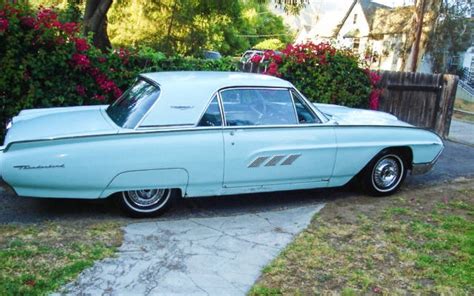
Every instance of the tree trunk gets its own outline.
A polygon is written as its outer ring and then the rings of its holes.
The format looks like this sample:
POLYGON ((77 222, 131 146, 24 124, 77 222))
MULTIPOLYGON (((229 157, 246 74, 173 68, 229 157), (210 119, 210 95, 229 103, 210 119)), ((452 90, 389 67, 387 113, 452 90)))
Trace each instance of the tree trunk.
POLYGON ((114 0, 87 0, 86 5, 84 16, 84 22, 83 31, 86 36, 92 31, 93 37, 93 42, 94 46, 95 46, 103 51, 107 51, 111 48, 111 44, 107 32, 107 13, 113 1, 114 0))
POLYGON ((416 13, 417 25, 416 29, 415 42, 414 42, 411 56, 410 67, 410 71, 412 72, 416 72, 417 70, 419 53, 420 51, 420 47, 422 34, 424 23, 424 19, 426 2, 425 0, 421 0, 420 6, 416 13))
POLYGON ((175 15, 177 7, 177 1, 179 0, 174 0, 171 13, 170 19, 167 30, 167 50, 171 51, 172 47, 173 49, 172 42, 172 32, 175 15))
POLYGON ((407 37, 406 44, 411 45, 405 55, 402 59, 402 70, 407 71, 416 72, 420 62, 425 52, 429 34, 425 33, 426 29, 433 30, 436 24, 442 0, 417 0, 415 3, 415 14, 413 20, 413 29, 407 37))

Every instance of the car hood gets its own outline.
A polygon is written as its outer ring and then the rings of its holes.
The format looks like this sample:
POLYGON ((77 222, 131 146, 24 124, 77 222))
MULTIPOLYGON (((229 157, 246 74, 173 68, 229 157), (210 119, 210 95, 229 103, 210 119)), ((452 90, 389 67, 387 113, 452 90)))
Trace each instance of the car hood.
POLYGON ((385 112, 361 109, 347 107, 343 106, 328 104, 322 104, 316 103, 315 106, 323 113, 327 116, 334 120, 340 125, 366 125, 389 126, 413 126, 405 122, 398 120, 395 116, 385 112))
POLYGON ((4 146, 12 142, 54 138, 59 137, 68 137, 90 135, 95 135, 117 133, 118 129, 107 116, 105 112, 106 106, 84 106, 82 107, 74 107, 54 108, 25 110, 21 111, 18 116, 13 118, 9 129, 6 136, 4 146))

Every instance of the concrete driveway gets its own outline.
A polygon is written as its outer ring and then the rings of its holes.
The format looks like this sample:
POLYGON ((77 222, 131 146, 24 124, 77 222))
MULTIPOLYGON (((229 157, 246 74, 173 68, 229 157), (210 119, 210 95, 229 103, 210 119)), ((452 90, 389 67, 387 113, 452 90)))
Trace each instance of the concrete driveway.
POLYGON ((323 207, 315 206, 294 208, 281 211, 272 211, 224 217, 199 218, 131 224, 125 228, 125 238, 117 258, 103 260, 81 274, 78 280, 66 286, 61 293, 75 295, 245 295, 259 276, 260 270, 274 258, 292 240, 293 236, 307 227, 313 215, 323 207))
POLYGON ((474 145, 474 123, 468 122, 466 121, 452 120, 450 128, 449 137, 451 139, 454 141, 471 145, 474 145))

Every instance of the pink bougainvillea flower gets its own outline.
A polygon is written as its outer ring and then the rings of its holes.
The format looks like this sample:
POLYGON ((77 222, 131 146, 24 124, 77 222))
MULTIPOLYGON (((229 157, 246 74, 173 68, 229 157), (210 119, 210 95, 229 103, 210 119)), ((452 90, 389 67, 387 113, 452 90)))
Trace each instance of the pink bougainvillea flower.
POLYGON ((90 66, 90 62, 89 58, 86 55, 82 54, 76 53, 72 55, 71 61, 74 66, 78 68, 84 69, 89 67, 90 66))
POLYGON ((4 18, 0 18, 0 33, 3 32, 7 31, 9 24, 8 20, 4 18))
POLYGON ((99 57, 98 60, 99 63, 104 63, 108 60, 104 57, 99 57))
POLYGON ((262 56, 257 54, 255 54, 250 60, 251 62, 255 64, 259 64, 261 62, 262 58, 262 56))
POLYGON ((373 89, 370 94, 369 97, 369 108, 372 110, 377 110, 379 109, 380 97, 383 91, 382 89, 373 89))
POLYGON ((123 93, 121 89, 117 87, 115 87, 113 91, 114 98, 119 98, 123 93))
POLYGON ((78 32, 79 31, 79 27, 77 23, 73 22, 66 22, 68 23, 63 23, 61 26, 61 30, 65 32, 65 33, 69 35, 73 35, 73 34, 78 32))
POLYGON ((105 96, 96 94, 97 95, 94 95, 93 99, 100 101, 105 101, 105 96))
POLYGON ((86 40, 82 38, 77 38, 73 41, 75 41, 75 47, 78 52, 80 52, 87 51, 89 48, 89 46, 86 40))
POLYGON ((65 44, 65 39, 62 37, 58 37, 55 39, 55 43, 58 45, 62 45, 65 44))
POLYGON ((272 50, 267 50, 264 52, 264 56, 263 56, 265 60, 267 60, 271 58, 276 53, 272 50))
POLYGON ((280 77, 281 75, 282 74, 278 72, 278 64, 274 62, 271 62, 266 70, 263 74, 267 74, 268 75, 280 77))
POLYGON ((85 96, 86 94, 86 89, 85 87, 81 85, 77 85, 76 88, 76 92, 81 96, 85 96))
POLYGON ((36 21, 35 20, 33 17, 29 16, 25 16, 21 18, 20 21, 22 27, 25 28, 33 29, 35 26, 36 21))
POLYGON ((276 54, 275 53, 272 57, 272 59, 275 63, 280 64, 282 63, 282 57, 280 55, 276 54))

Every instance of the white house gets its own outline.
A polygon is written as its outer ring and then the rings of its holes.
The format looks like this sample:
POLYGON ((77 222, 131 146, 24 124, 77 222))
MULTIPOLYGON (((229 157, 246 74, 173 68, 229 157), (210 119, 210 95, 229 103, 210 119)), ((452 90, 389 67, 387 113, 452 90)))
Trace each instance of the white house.
MULTIPOLYGON (((354 0, 349 9, 334 33, 334 37, 339 45, 345 47, 349 48, 366 60, 371 68, 376 69, 398 71, 403 70, 407 57, 407 53, 410 49, 412 44, 407 43, 412 30, 414 10, 414 6, 390 7, 367 0, 354 0)), ((425 19, 430 17, 429 12, 425 19)), ((427 34, 427 27, 424 33, 427 34)))

